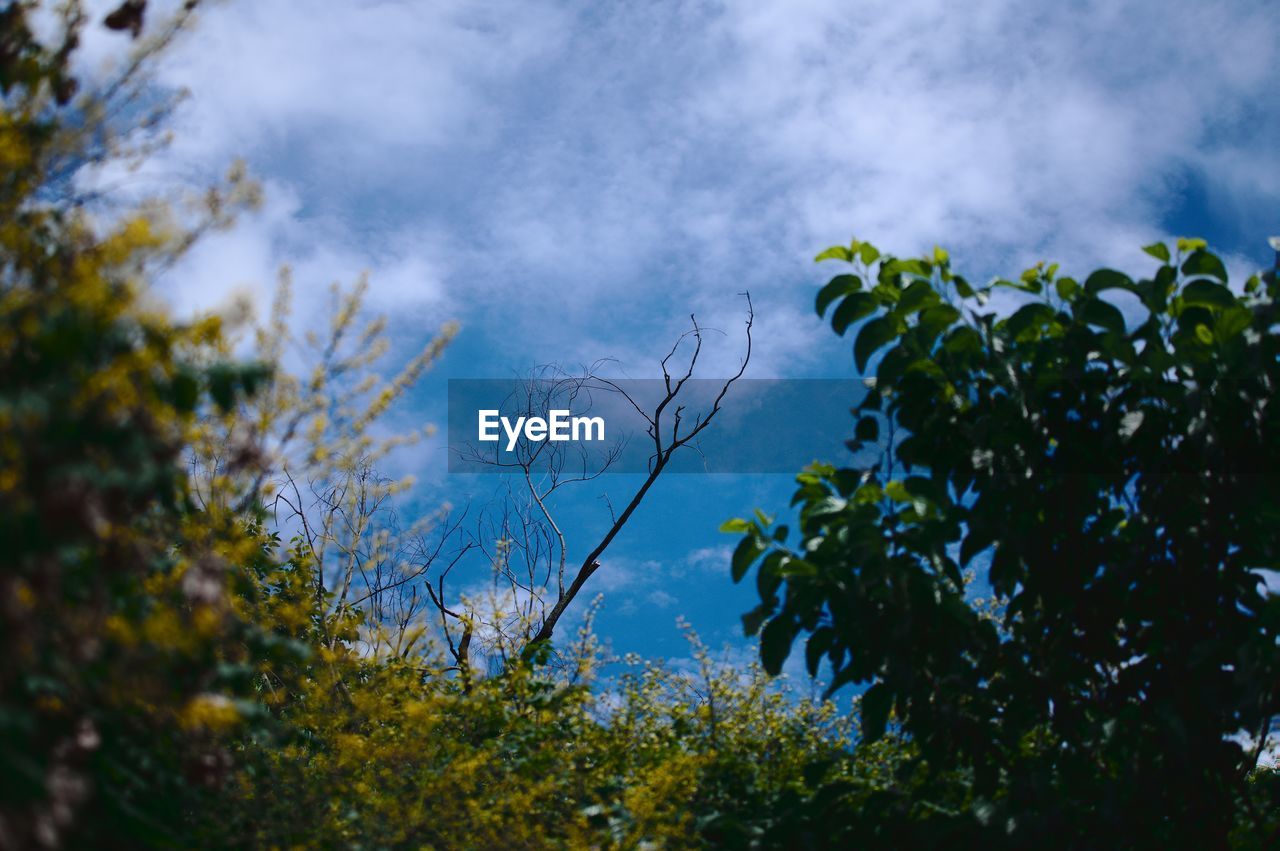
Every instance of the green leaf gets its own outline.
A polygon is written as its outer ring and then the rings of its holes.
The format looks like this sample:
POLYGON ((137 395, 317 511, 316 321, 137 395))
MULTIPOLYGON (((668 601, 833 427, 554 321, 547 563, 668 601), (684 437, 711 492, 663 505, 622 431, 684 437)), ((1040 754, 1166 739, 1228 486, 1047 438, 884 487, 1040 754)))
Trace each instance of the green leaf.
POLYGON ((865 371, 869 359, 875 352, 891 341, 898 337, 903 328, 901 320, 893 316, 882 316, 874 319, 864 325, 860 331, 854 345, 855 364, 859 372, 865 371))
POLYGON ((1134 282, 1126 275, 1113 269, 1101 269, 1090 274, 1084 283, 1085 291, 1090 294, 1096 294, 1107 289, 1122 289, 1130 292, 1134 291, 1134 282))
POLYGON ((1181 266, 1181 270, 1184 275, 1192 275, 1213 277, 1224 283, 1228 280, 1225 267, 1221 260, 1215 255, 1203 249, 1198 249, 1189 256, 1181 266))
POLYGON ((178 410, 184 412, 190 412, 194 410, 199 398, 199 386, 197 378, 193 371, 185 367, 180 367, 172 379, 170 390, 173 403, 178 410))
POLYGON ((765 551, 765 547, 755 535, 748 535, 741 540, 733 553, 731 567, 731 576, 735 583, 740 581, 760 554, 765 551))
POLYGON ((790 557, 786 552, 779 550, 774 550, 767 555, 761 563, 756 575, 757 590, 762 600, 771 598, 779 587, 783 579, 780 569, 786 560, 790 557))
POLYGON ((751 521, 741 518, 732 518, 727 520, 719 527, 719 531, 723 533, 738 534, 749 532, 755 528, 751 521))
POLYGON ((817 575, 819 571, 816 565, 801 559, 791 558, 784 561, 778 569, 778 574, 783 577, 789 579, 795 577, 811 578, 817 575))
POLYGON ((811 676, 816 676, 822 655, 829 649, 835 636, 834 631, 830 626, 822 626, 813 631, 806 643, 805 652, 806 666, 811 676))
POLYGON ((1033 294, 1038 294, 1042 292, 1043 287, 1039 280, 1034 278, 1029 281, 1021 280, 1017 282, 1002 278, 998 278, 989 284, 989 289, 1000 288, 1009 288, 1033 294))
POLYGON ((953 354, 959 354, 963 353, 970 354, 980 351, 983 345, 983 340, 979 332, 969 326, 965 325, 957 328, 949 334, 943 345, 944 349, 953 354))
POLYGON ((834 313, 831 321, 832 327, 841 337, 852 324, 876 311, 878 307, 878 301, 871 293, 863 292, 856 292, 847 296, 840 304, 834 313))
POLYGON ((1196 280, 1189 283, 1181 290, 1180 297, 1185 305, 1201 305, 1221 309, 1236 306, 1236 298, 1225 286, 1205 280, 1196 280))
POLYGON ((837 259, 852 262, 853 256, 848 247, 838 245, 830 247, 815 257, 815 262, 820 262, 831 259, 837 259))
POLYGON ((887 281, 902 275, 907 275, 927 279, 931 277, 932 270, 930 265, 925 261, 917 259, 893 259, 882 263, 880 270, 881 281, 887 281))
POLYGON ((862 289, 862 281, 857 275, 843 274, 834 277, 820 290, 816 297, 815 304, 816 311, 819 316, 823 316, 832 302, 841 297, 862 289))
POLYGON ((855 504, 862 505, 873 504, 881 501, 884 497, 884 492, 880 485, 874 482, 870 482, 859 487, 854 494, 854 500, 855 504))
POLYGON ((235 375, 234 369, 228 365, 220 364, 209 369, 207 376, 209 393, 216 406, 224 413, 230 410, 234 403, 235 375))
POLYGON ((792 643, 797 631, 794 621, 788 616, 780 614, 767 622, 761 634, 760 645, 760 652, 762 664, 766 672, 775 676, 781 672, 782 667, 790 653, 792 643))
POLYGON ((1125 329, 1125 323, 1123 315, 1117 307, 1107 301, 1097 298, 1091 298, 1078 304, 1076 312, 1077 318, 1089 325, 1102 326, 1105 330, 1123 335, 1125 329))
POLYGON ((1171 256, 1168 247, 1162 242, 1157 242, 1143 247, 1142 250, 1149 255, 1159 260, 1164 263, 1170 262, 1171 256))
POLYGON ((745 636, 750 637, 755 635, 760 629, 761 624, 771 615, 773 610, 771 606, 762 603, 747 613, 742 616, 743 627, 745 636))
POLYGON ((903 345, 899 344, 889 348, 881 359, 876 370, 875 380, 878 387, 893 387, 912 361, 913 357, 910 351, 903 345))
POLYGON ((902 315, 908 315, 939 302, 939 297, 929 281, 917 280, 907 287, 902 294, 896 307, 896 311, 902 315))
POLYGON ((931 344, 942 331, 948 328, 961 318, 960 311, 948 304, 939 304, 928 308, 921 312, 917 326, 927 345, 931 344))
POLYGON ((1207 345, 1211 345, 1214 341, 1213 334, 1207 326, 1203 324, 1198 324, 1195 328, 1195 337, 1201 342, 1207 345))
POLYGON ((1003 323, 1005 332, 1013 339, 1018 339, 1028 329, 1037 328, 1056 318, 1056 311, 1048 305, 1040 302, 1036 302, 1025 305, 1019 309, 1003 323))
POLYGON ((1207 247, 1207 243, 1204 239, 1196 238, 1179 238, 1176 242, 1178 251, 1182 253, 1188 253, 1203 249, 1207 247))
POLYGON ((908 493, 915 497, 923 498, 936 505, 943 505, 949 502, 945 486, 934 480, 923 476, 910 476, 902 482, 908 493))
POLYGON ((1215 335, 1220 341, 1225 342, 1249 327, 1252 322, 1253 314, 1249 309, 1239 306, 1233 306, 1220 314, 1217 318, 1214 329, 1215 335))
POLYGON ((869 266, 873 263, 880 257, 880 252, 874 246, 869 243, 863 242, 858 246, 858 256, 864 264, 869 266))
POLYGON ((1079 285, 1073 278, 1067 277, 1059 278, 1055 283, 1055 289, 1059 297, 1065 301, 1070 301, 1080 289, 1079 285))
POLYGON ((273 379, 275 372, 274 368, 271 364, 263 362, 256 362, 248 364, 244 369, 242 376, 242 386, 246 395, 250 397, 256 396, 261 386, 268 383, 273 379))
POLYGON ((877 682, 861 695, 861 731, 863 742, 873 742, 879 740, 884 735, 893 701, 893 695, 885 683, 877 682))
POLYGON ((879 434, 879 423, 876 417, 872 416, 865 416, 856 423, 855 436, 859 441, 872 442, 878 440, 879 434))

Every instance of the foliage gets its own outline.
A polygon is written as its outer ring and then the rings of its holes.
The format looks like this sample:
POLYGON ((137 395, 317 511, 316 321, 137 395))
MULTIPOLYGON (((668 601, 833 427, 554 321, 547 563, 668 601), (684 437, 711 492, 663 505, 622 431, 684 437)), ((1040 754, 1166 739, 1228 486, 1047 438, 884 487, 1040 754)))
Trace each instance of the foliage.
POLYGON ((627 659, 614 679, 599 679, 601 656, 585 629, 568 671, 559 675, 527 664, 463 687, 459 681, 396 659, 376 660, 340 650, 315 657, 274 707, 292 730, 286 743, 247 744, 237 760, 245 769, 231 788, 233 806, 217 809, 218 843, 234 846, 487 847, 760 847, 787 828, 787 813, 814 793, 805 778, 816 764, 833 776, 851 772, 849 722, 830 704, 802 699, 772 685, 761 671, 720 666, 695 642, 696 671, 627 659))
POLYGON ((266 377, 259 365, 226 362, 222 320, 213 317, 180 324, 147 303, 141 283, 147 269, 183 251, 189 234, 147 211, 123 212, 106 225, 46 198, 68 149, 65 111, 83 117, 94 99, 71 102, 76 86, 67 67, 82 18, 74 4, 65 10, 59 48, 46 50, 30 35, 27 4, 11 4, 0 16, 0 69, 6 107, 0 117, 0 222, 0 547, 3 551, 0 686, 0 846, 75 844, 98 832, 140 843, 172 838, 190 801, 223 777, 229 760, 217 734, 242 722, 232 675, 256 640, 256 627, 237 617, 227 591, 231 566, 249 561, 257 542, 239 516, 193 506, 183 455, 200 409, 229 406, 266 377))
POLYGON ((1145 844, 1220 848, 1232 828, 1264 845, 1278 800, 1250 775, 1280 698, 1280 598, 1266 593, 1258 570, 1280 568, 1280 505, 1275 488, 1280 429, 1274 398, 1280 375, 1277 279, 1272 271, 1230 289, 1224 263, 1198 239, 1145 248, 1160 264, 1147 279, 1103 268, 1079 282, 1043 264, 979 290, 952 271, 946 251, 909 261, 885 256, 865 242, 833 247, 818 257, 850 265, 818 293, 817 308, 840 334, 855 326, 853 352, 859 371, 875 364, 849 448, 871 462, 861 467, 811 466, 798 477, 799 541, 764 516, 725 524, 744 535, 733 561, 738 580, 754 565, 762 603, 744 619, 749 633, 760 630, 763 665, 776 672, 802 633, 808 667, 830 664, 833 687, 867 682, 860 717, 870 742, 896 717, 927 770, 959 770, 972 776, 971 810, 939 823, 939 831, 986 827, 986 842, 1083 847, 1145 844), (967 563, 981 567, 1001 616, 984 619, 967 598, 961 570, 967 563), (1001 290, 1019 301, 1003 314, 982 307, 1001 290))

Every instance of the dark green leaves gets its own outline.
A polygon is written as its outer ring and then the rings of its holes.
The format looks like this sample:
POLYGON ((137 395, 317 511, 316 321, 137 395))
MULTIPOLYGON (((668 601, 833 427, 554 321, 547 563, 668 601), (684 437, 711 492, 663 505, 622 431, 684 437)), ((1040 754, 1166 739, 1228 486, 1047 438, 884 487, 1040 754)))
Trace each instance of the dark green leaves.
POLYGON ((833 315, 831 323, 836 333, 842 336, 850 325, 874 312, 878 306, 877 298, 869 292, 858 292, 847 296, 840 304, 833 315))
POLYGON ((1234 306, 1220 313, 1215 323, 1215 335, 1220 342, 1225 342, 1249 327, 1253 319, 1253 313, 1249 309, 1239 306, 1234 306))
POLYGON ((1048 305, 1040 302, 1025 305, 1015 312, 1005 323, 1005 329, 1010 337, 1017 338, 1029 329, 1037 329, 1047 323, 1056 322, 1056 311, 1048 305))
POLYGON ((1127 275, 1111 269, 1103 269, 1094 272, 1086 279, 1084 287, 1086 292, 1090 294, 1096 294, 1104 290, 1116 288, 1133 292, 1134 286, 1133 282, 1127 275))
POLYGON ((791 647, 798 630, 797 626, 789 617, 776 616, 765 625, 761 635, 760 643, 761 661, 764 668, 770 675, 776 675, 781 672, 782 667, 790 653, 791 647))
POLYGON ((918 324, 921 338, 930 344, 945 330, 961 319, 960 311, 951 305, 945 304, 940 304, 921 311, 918 324))
POLYGON ((879 316, 866 323, 859 332, 854 345, 855 364, 858 372, 864 372, 870 358, 877 350, 898 337, 904 328, 904 324, 896 315, 879 316))
POLYGON ((910 284, 902 294, 895 309, 899 315, 905 316, 923 309, 939 302, 939 297, 929 281, 917 280, 910 284))
POLYGON ((861 709, 861 730, 863 741, 873 742, 883 737, 887 724, 893 701, 893 694, 885 683, 875 683, 860 697, 861 709))
POLYGON ((838 299, 862 289, 862 280, 855 275, 843 274, 834 277, 819 292, 816 298, 815 308, 818 315, 823 316, 831 303, 838 299))
POLYGON ((224 412, 228 411, 234 403, 234 393, 238 377, 235 366, 227 364, 220 364, 210 368, 207 374, 208 386, 210 397, 219 409, 224 412))
POLYGON ((761 603, 760 605, 742 616, 744 635, 748 637, 756 635, 759 631, 761 626, 773 611, 773 606, 766 603, 761 603))
POLYGON ((184 413, 188 413, 194 410, 199 398, 200 387, 198 376, 193 369, 184 366, 178 369, 171 382, 170 387, 171 401, 178 410, 184 413))
POLYGON ((1090 325, 1099 326, 1112 333, 1123 334, 1126 326, 1123 315, 1118 308, 1109 302, 1098 298, 1090 298, 1076 304, 1076 315, 1082 321, 1090 325))
POLYGON ((1182 265, 1181 270, 1184 275, 1193 276, 1206 276, 1214 278, 1222 282, 1226 282, 1227 278, 1226 270, 1221 260, 1215 255, 1203 249, 1197 249, 1189 255, 1182 265))
MULTIPOLYGON (((944 255, 911 260, 878 259, 879 269, 858 271, 875 285, 832 317, 835 331, 855 330, 854 365, 863 374, 876 359, 874 391, 857 404, 851 446, 860 462, 876 447, 883 454, 858 470, 815 464, 798 477, 799 542, 774 541, 757 564, 761 603, 747 625, 764 626, 760 652, 768 670, 780 670, 797 635, 808 634, 804 662, 812 673, 830 664, 833 686, 869 682, 861 707, 864 743, 877 740, 894 718, 919 756, 911 768, 966 776, 968 801, 980 801, 991 830, 1030 846, 1023 824, 1087 825, 1075 847, 1102 845, 1094 835, 1163 837, 1174 847, 1208 835, 1192 811, 1230 813, 1249 764, 1221 748, 1225 738, 1264 723, 1259 683, 1280 683, 1280 607, 1262 603, 1252 565, 1273 564, 1280 549, 1280 423, 1271 410, 1280 370, 1275 274, 1257 276, 1239 298, 1227 284, 1225 265, 1199 239, 1144 248, 1160 265, 1140 279, 1106 268, 1074 282, 1044 263, 1003 284, 1027 294, 1014 309, 983 313, 981 295, 959 287, 944 255), (977 605, 960 565, 976 573, 986 604, 977 605), (875 447, 888 423, 895 429, 892 445, 875 447)), ((860 243, 847 252, 866 265, 860 243)), ((1220 833, 1200 847, 1224 847, 1220 833)))
POLYGON ((1220 309, 1234 306, 1236 302, 1235 297, 1225 286, 1201 279, 1190 282, 1181 290, 1180 297, 1185 305, 1199 305, 1220 309))
POLYGON ((984 344, 980 333, 971 327, 967 326, 960 326, 952 331, 945 339, 943 347, 945 351, 955 354, 972 354, 980 351, 984 344))
POLYGON ((210 398, 221 412, 225 413, 235 405, 237 392, 247 397, 252 397, 257 391, 270 377, 270 369, 261 363, 219 363, 208 368, 205 375, 210 398))
POLYGON ((764 551, 765 547, 754 534, 743 538, 736 547, 732 557, 731 568, 732 579, 735 583, 741 580, 750 566, 760 555, 764 551))
POLYGON ((811 676, 817 676, 822 656, 828 651, 834 641, 834 630, 828 626, 823 626, 815 630, 806 642, 805 651, 806 668, 811 676))

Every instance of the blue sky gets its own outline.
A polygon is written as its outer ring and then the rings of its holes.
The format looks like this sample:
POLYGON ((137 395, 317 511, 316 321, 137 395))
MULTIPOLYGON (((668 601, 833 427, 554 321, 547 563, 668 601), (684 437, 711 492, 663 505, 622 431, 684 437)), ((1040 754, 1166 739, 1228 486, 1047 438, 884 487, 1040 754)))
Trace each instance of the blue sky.
MULTIPOLYGON (((1209 236, 1237 272, 1270 263, 1266 237, 1280 231, 1279 16, 1269 2, 945 2, 941 0, 617 3, 242 1, 215 5, 159 72, 161 84, 193 90, 175 116, 173 146, 131 181, 205 180, 242 156, 268 190, 264 208, 202 246, 164 282, 166 294, 182 310, 215 307, 240 290, 262 298, 283 263, 294 267, 301 323, 323 315, 327 284, 370 271, 373 308, 391 313, 396 344, 412 351, 445 319, 459 318, 463 331, 434 374, 398 414, 408 423, 444 422, 444 379, 508 377, 543 363, 574 365, 611 356, 620 375, 648 378, 693 311, 702 323, 732 332, 742 322, 740 292, 750 289, 758 314, 752 377, 848 377, 853 371, 849 349, 812 315, 812 295, 825 276, 810 260, 818 250, 856 235, 900 255, 944 245, 972 280, 1012 273, 1045 257, 1078 274, 1101 264, 1142 271, 1141 244, 1172 235, 1209 236)), ((738 616, 752 604, 753 590, 731 585, 720 521, 758 506, 784 512, 792 489, 788 476, 682 477, 661 481, 588 588, 607 594, 598 628, 617 650, 673 655, 685 652, 674 623, 682 614, 712 643, 739 641, 738 616)), ((445 477, 439 444, 402 461, 421 481, 420 499, 464 501, 476 482, 445 477)), ((619 475, 562 503, 581 550, 602 522, 600 491, 617 500, 631 480, 619 475)), ((706 354, 707 378, 736 370, 739 342, 731 332, 706 354)), ((107 54, 95 36, 89 54, 107 54)))

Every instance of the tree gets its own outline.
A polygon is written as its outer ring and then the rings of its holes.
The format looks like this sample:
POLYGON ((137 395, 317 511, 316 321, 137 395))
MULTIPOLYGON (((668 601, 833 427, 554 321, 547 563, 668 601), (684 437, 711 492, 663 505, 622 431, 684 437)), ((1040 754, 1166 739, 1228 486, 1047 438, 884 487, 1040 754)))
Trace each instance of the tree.
MULTIPOLYGON (((609 501, 610 523, 575 565, 570 564, 570 532, 557 521, 552 497, 561 489, 597 480, 621 456, 622 443, 613 444, 596 459, 581 451, 575 459, 560 443, 520 439, 509 454, 467 446, 459 450, 467 461, 509 473, 518 484, 509 486, 495 518, 487 511, 471 544, 493 566, 496 610, 485 624, 500 658, 519 656, 538 647, 548 648, 558 623, 601 565, 601 559, 679 451, 698 448, 697 439, 713 423, 730 388, 744 375, 752 354, 754 309, 747 293, 743 356, 736 374, 714 382, 710 399, 696 399, 691 390, 706 331, 691 314, 691 328, 679 337, 660 362, 662 376, 656 399, 639 399, 619 381, 597 374, 603 361, 575 376, 549 366, 518 384, 507 401, 521 414, 546 418, 555 409, 568 410, 578 399, 600 394, 616 397, 618 406, 639 416, 649 447, 647 472, 616 513, 609 501)), ((436 575, 437 587, 424 586, 438 614, 451 654, 462 669, 468 664, 463 648, 470 646, 474 628, 483 621, 474 610, 463 612, 461 605, 448 606, 443 583, 456 562, 450 560, 436 575)))
POLYGON ((1198 239, 1145 248, 1160 264, 1147 279, 1103 268, 1079 282, 1043 264, 979 290, 952 271, 946 251, 918 259, 894 259, 857 240, 818 255, 851 266, 820 289, 816 306, 840 335, 856 325, 853 352, 858 370, 875 367, 848 446, 865 465, 813 465, 798 476, 799 540, 764 516, 725 524, 743 536, 732 562, 735 581, 755 565, 761 604, 743 619, 749 635, 759 631, 763 666, 775 673, 802 634, 808 669, 830 665, 832 690, 850 683, 869 684, 862 698, 863 734, 873 742, 893 721, 919 750, 917 777, 959 770, 971 778, 968 808, 934 813, 935 836, 983 833, 987 842, 1062 847, 1224 847, 1231 829, 1261 846, 1274 839, 1276 801, 1249 779, 1280 705, 1280 598, 1266 592, 1260 571, 1280 568, 1280 415, 1274 402, 1280 376, 1279 287, 1274 270, 1231 289, 1224 263, 1198 239), (996 602, 997 617, 983 617, 965 591, 964 566, 975 568, 996 602), (982 308, 1001 289, 1020 300, 1006 316, 982 308))
MULTIPOLYGON (((69 66, 85 17, 76 3, 62 5, 50 47, 33 36, 34 3, 11 3, 0 14, 0 161, 0 560, 0 643, 0 848, 78 846, 104 835, 128 846, 173 843, 186 813, 228 774, 227 733, 244 722, 252 693, 238 672, 262 646, 262 632, 241 617, 233 601, 234 565, 253 563, 262 549, 259 534, 216 500, 196 506, 183 457, 202 411, 228 411, 268 378, 260 364, 228 361, 223 320, 214 316, 178 323, 145 303, 144 282, 156 266, 172 262, 202 228, 216 225, 253 194, 242 180, 207 196, 210 205, 191 228, 179 227, 158 208, 120 209, 98 221, 66 193, 68 171, 118 154, 106 108, 127 96, 138 68, 180 27, 191 4, 155 39, 138 44, 131 65, 105 91, 80 94, 69 66)), ((229 476, 254 476, 253 452, 229 460, 229 476)))

